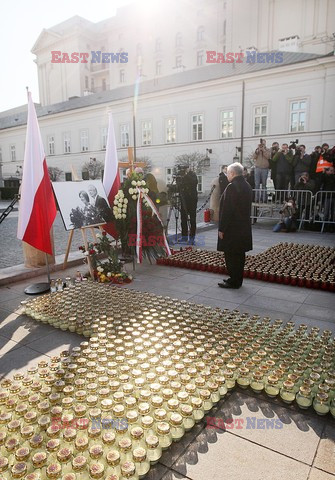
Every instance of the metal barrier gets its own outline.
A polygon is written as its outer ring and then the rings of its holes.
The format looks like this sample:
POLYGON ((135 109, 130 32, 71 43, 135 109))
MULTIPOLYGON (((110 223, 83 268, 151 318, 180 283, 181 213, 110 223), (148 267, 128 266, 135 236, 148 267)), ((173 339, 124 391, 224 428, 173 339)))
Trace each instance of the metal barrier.
POLYGON ((312 215, 312 219, 314 223, 322 223, 321 234, 324 230, 325 224, 335 224, 335 191, 320 191, 316 193, 314 198, 312 215))
MULTIPOLYGON (((313 197, 312 192, 304 190, 267 190, 266 193, 265 202, 253 202, 251 216, 254 222, 258 219, 263 218, 268 218, 280 221, 282 217, 281 213, 283 206, 291 196, 294 198, 296 206, 296 218, 299 225, 299 231, 304 221, 305 222, 309 222, 312 217, 313 197)), ((253 193, 255 199, 264 197, 264 191, 255 189, 254 188, 253 193)))

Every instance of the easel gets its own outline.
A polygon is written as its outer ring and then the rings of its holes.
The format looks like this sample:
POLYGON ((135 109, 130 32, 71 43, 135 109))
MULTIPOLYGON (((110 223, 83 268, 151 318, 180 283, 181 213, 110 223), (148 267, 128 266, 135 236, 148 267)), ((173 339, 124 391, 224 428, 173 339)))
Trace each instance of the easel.
MULTIPOLYGON (((103 225, 106 225, 104 224, 94 224, 96 225, 84 226, 80 228, 83 239, 84 245, 87 252, 88 250, 87 230, 88 228, 91 232, 94 240, 96 243, 97 239, 96 234, 94 229, 97 227, 99 228, 100 232, 103 232, 103 225)), ((73 235, 74 230, 71 230, 69 234, 68 242, 67 243, 67 247, 63 264, 63 270, 67 267, 67 262, 70 251, 73 235)), ((87 256, 88 261, 89 271, 92 279, 94 280, 94 273, 91 261, 90 255, 87 256)))

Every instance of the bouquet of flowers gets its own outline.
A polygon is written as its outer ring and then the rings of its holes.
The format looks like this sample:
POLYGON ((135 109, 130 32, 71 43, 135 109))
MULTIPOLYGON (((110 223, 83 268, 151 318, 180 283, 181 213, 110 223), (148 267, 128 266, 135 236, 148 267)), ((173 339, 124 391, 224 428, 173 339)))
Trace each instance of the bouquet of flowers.
POLYGON ((95 278, 98 282, 105 283, 109 282, 114 283, 130 283, 132 280, 132 276, 122 270, 123 266, 118 257, 116 249, 112 244, 105 231, 96 235, 97 239, 97 242, 88 244, 88 249, 86 250, 85 246, 80 246, 79 248, 83 253, 86 258, 90 257, 95 278))
MULTIPOLYGON (((140 173, 133 172, 130 177, 125 180, 122 187, 115 196, 113 208, 113 213, 116 220, 116 226, 119 234, 123 252, 125 255, 129 254, 133 255, 136 253, 137 231, 137 202, 139 193, 138 188, 145 194, 149 194, 149 190, 140 173)), ((160 255, 165 255, 163 228, 158 218, 153 212, 146 199, 143 199, 142 208, 142 242, 143 254, 149 257, 157 258, 160 255)))

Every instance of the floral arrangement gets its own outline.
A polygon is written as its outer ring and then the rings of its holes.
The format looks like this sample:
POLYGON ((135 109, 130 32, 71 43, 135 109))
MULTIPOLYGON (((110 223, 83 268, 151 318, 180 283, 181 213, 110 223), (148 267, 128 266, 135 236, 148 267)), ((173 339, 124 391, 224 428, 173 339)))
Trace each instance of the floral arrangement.
MULTIPOLYGON (((144 179, 141 173, 133 172, 124 182, 122 187, 115 196, 113 208, 113 213, 116 220, 116 225, 120 238, 123 254, 127 255, 135 255, 136 251, 137 213, 138 188, 150 197, 150 192, 144 179)), ((156 258, 160 255, 164 255, 163 227, 157 217, 153 214, 152 210, 147 201, 143 198, 142 209, 142 240, 143 254, 150 258, 151 257, 156 258)))
POLYGON ((88 249, 86 250, 85 246, 80 246, 79 248, 87 259, 90 258, 95 278, 98 282, 105 283, 109 282, 112 283, 130 283, 132 280, 132 276, 122 270, 123 266, 118 257, 116 248, 112 245, 111 241, 104 230, 103 232, 96 235, 97 241, 94 243, 88 243, 88 249), (102 258, 100 257, 107 257, 107 260, 102 258))

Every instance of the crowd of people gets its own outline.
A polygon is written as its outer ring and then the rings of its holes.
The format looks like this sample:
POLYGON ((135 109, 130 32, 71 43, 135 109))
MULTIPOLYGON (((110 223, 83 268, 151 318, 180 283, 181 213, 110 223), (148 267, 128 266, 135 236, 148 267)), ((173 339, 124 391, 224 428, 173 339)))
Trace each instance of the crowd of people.
POLYGON ((327 191, 335 191, 335 147, 330 149, 329 145, 325 143, 320 146, 316 146, 310 154, 306 152, 305 145, 293 142, 289 145, 283 142, 281 149, 278 142, 273 142, 271 148, 267 148, 265 139, 261 140, 253 155, 254 165, 249 173, 246 169, 245 175, 252 188, 257 190, 255 201, 266 202, 267 179, 270 171, 275 190, 306 190, 310 191, 314 194, 320 190, 327 191))

